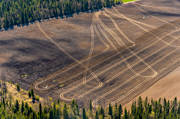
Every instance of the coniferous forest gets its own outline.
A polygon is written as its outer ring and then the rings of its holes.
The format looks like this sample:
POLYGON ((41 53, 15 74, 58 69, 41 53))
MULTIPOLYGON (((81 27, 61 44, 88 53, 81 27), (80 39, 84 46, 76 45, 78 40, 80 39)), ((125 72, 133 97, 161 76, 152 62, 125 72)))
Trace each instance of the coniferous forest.
POLYGON ((79 108, 77 103, 73 100, 71 104, 67 104, 59 102, 55 102, 50 106, 46 106, 39 104, 39 106, 38 110, 34 110, 28 103, 23 102, 19 102, 17 99, 15 103, 13 103, 4 97, 1 97, 0 104, 0 118, 3 119, 179 119, 180 117, 180 102, 179 104, 176 98, 172 101, 171 101, 164 99, 163 100, 159 99, 158 101, 153 100, 149 101, 147 98, 143 101, 140 96, 137 102, 133 103, 130 110, 125 109, 127 108, 122 108, 121 104, 112 106, 110 105, 106 108, 101 107, 94 109, 93 109, 91 103, 88 109, 87 108, 83 108, 83 109, 79 108))
POLYGON ((71 16, 75 13, 86 12, 90 12, 98 10, 104 7, 110 7, 114 5, 122 3, 119 1, 121 0, 0 0, 0 29, 4 29, 13 28, 13 26, 18 25, 16 26, 22 25, 26 25, 33 22, 51 18, 56 17, 62 17, 60 18, 71 16))
MULTIPOLYGON (((35 97, 36 96, 33 90, 29 90, 29 97, 32 98, 32 102, 34 104, 38 104, 36 109, 32 106, 34 105, 28 103, 24 101, 14 100, 13 98, 15 97, 10 97, 8 87, 7 89, 6 83, 1 83, 0 86, 0 119, 180 119, 180 102, 175 97, 173 101, 171 100, 162 99, 156 100, 146 98, 144 101, 140 96, 137 101, 133 103, 129 109, 127 109, 120 104, 116 104, 114 105, 108 104, 110 105, 106 107, 96 106, 98 107, 94 108, 91 101, 87 102, 88 104, 89 102, 89 107, 81 108, 80 108, 75 100, 74 100, 70 103, 67 104, 60 101, 52 101, 48 103, 50 104, 43 105, 39 100, 35 101, 33 97, 35 97)), ((18 93, 21 90, 17 84, 17 89, 18 93)))

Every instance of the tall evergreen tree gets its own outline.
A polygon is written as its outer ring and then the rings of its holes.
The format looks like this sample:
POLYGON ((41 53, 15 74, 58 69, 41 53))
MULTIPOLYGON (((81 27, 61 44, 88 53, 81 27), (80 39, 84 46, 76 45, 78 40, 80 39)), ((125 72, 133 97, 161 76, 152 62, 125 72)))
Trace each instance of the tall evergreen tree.
POLYGON ((112 118, 113 117, 113 113, 112 110, 113 112, 111 104, 109 104, 109 108, 108 111, 109 109, 108 113, 111 117, 112 118))
POLYGON ((84 107, 83 110, 82 119, 86 119, 87 118, 86 113, 86 111, 84 107))
POLYGON ((69 117, 66 104, 64 104, 63 113, 63 118, 65 119, 69 119, 69 117))
POLYGON ((90 100, 89 105, 89 109, 92 113, 92 101, 90 100))
POLYGON ((21 108, 21 113, 25 112, 24 111, 24 101, 22 101, 21 108))
POLYGON ((126 108, 125 107, 124 115, 124 119, 128 119, 128 113, 126 108))
POLYGON ((99 119, 99 115, 97 110, 96 112, 95 117, 95 119, 99 119))
POLYGON ((123 112, 121 104, 119 104, 118 111, 118 119, 121 119, 122 112, 123 112))
POLYGON ((40 102, 39 107, 39 117, 42 118, 42 106, 40 102))
POLYGON ((14 112, 17 113, 19 110, 19 104, 18 100, 16 100, 14 112))

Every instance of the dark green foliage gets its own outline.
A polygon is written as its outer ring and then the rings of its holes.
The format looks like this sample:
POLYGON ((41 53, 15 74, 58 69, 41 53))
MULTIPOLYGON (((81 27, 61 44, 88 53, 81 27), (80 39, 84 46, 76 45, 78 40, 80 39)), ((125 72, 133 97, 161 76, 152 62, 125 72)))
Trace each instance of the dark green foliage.
POLYGON ((32 88, 31 90, 30 94, 31 92, 31 97, 35 97, 34 94, 34 90, 32 88))
POLYGON ((99 119, 98 111, 96 111, 95 118, 95 119, 99 119))
POLYGON ((34 91, 32 88, 28 93, 29 98, 32 98, 32 103, 35 103, 35 101, 39 101, 39 98, 35 96, 34 91))
POLYGON ((31 91, 29 91, 28 94, 29 98, 31 98, 31 91))
POLYGON ((63 114, 63 118, 65 119, 69 119, 69 117, 66 104, 64 105, 63 114))
POLYGON ((90 100, 89 105, 89 109, 92 113, 92 101, 90 100))
POLYGON ((88 11, 95 11, 104 7, 110 7, 116 4, 120 4, 120 0, 0 0, 0 29, 3 28, 6 30, 9 28, 13 28, 14 25, 18 25, 16 26, 22 25, 26 25, 33 22, 51 18, 54 17, 62 17, 60 18, 71 16, 75 13, 83 12, 88 11))
POLYGON ((39 107, 39 117, 42 118, 42 106, 40 102, 39 107))
POLYGON ((54 119, 55 118, 53 112, 53 110, 50 110, 50 114, 49 119, 54 119))
POLYGON ((14 109, 14 113, 17 113, 19 110, 19 103, 17 99, 15 105, 14 109))
POLYGON ((25 112, 24 111, 24 102, 22 100, 21 109, 21 113, 25 112))
POLYGON ((85 108, 83 108, 83 110, 82 119, 87 119, 86 112, 85 108))
POLYGON ((113 112, 111 104, 109 104, 109 108, 108 111, 109 109, 108 113, 112 118, 113 114, 112 116, 113 113, 112 110, 113 112))
MULTIPOLYGON (((124 118, 124 119, 128 119, 129 118, 128 113, 126 108, 125 107, 124 118)), ((142 118, 141 117, 141 119, 142 119, 142 118)))
POLYGON ((20 87, 17 83, 16 87, 18 92, 20 91, 20 87))
POLYGON ((104 119, 105 115, 105 112, 102 106, 100 109, 100 112, 99 112, 103 119, 104 119))
MULTIPOLYGON (((107 109, 103 108, 102 106, 97 108, 98 109, 87 107, 88 108, 79 109, 77 102, 74 100, 69 104, 64 104, 59 102, 51 102, 51 103, 47 105, 43 105, 39 102, 39 107, 36 107, 36 109, 32 108, 32 105, 28 105, 28 103, 23 102, 23 100, 21 104, 17 99, 16 101, 11 103, 10 99, 8 98, 7 93, 5 94, 1 93, 4 94, 0 96, 0 118, 5 119, 111 119, 163 119, 180 119, 180 101, 179 103, 176 97, 175 99, 171 101, 165 99, 153 100, 149 101, 147 97, 144 101, 140 96, 138 100, 138 101, 133 103, 130 110, 124 109, 124 111, 121 104, 116 104, 112 106, 110 103, 107 109)), ((31 96, 33 96, 32 92, 33 92, 31 89, 31 96)))
POLYGON ((118 119, 121 119, 122 112, 122 108, 121 103, 118 108, 118 119))

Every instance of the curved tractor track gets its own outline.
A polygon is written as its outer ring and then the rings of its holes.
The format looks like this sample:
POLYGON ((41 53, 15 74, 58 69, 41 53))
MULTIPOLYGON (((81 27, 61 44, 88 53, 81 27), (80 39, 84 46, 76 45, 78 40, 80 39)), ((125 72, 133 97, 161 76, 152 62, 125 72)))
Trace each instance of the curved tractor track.
MULTIPOLYGON (((163 25, 158 28, 155 25, 151 24, 131 18, 125 14, 121 13, 117 8, 113 7, 112 9, 104 9, 104 11, 93 13, 92 18, 92 22, 90 26, 90 49, 86 59, 80 60, 75 58, 58 44, 55 40, 48 35, 40 25, 38 22, 37 25, 42 34, 52 43, 62 51, 70 58, 74 60, 75 64, 71 65, 67 68, 63 70, 59 70, 52 75, 37 81, 35 84, 35 89, 38 91, 43 92, 52 90, 53 88, 57 88, 59 84, 65 84, 65 86, 58 88, 59 90, 60 99, 69 102, 73 99, 77 99, 79 103, 83 105, 87 105, 87 101, 91 99, 94 107, 100 104, 106 106, 110 103, 114 104, 117 103, 125 104, 131 100, 136 96, 148 88, 156 82, 162 77, 166 75, 177 67, 179 66, 180 50, 180 44, 173 44, 179 40, 180 36, 174 36, 173 34, 177 32, 178 34, 180 31, 180 20, 178 19, 175 21, 169 22, 156 16, 150 15, 152 19, 162 23, 163 25), (139 37, 136 41, 131 39, 126 32, 116 20, 117 19, 122 19, 126 21, 121 23, 124 24, 126 23, 134 28, 140 29, 144 34, 139 37), (99 54, 93 55, 95 46, 95 35, 106 48, 99 54), (63 78, 63 75, 70 73, 68 72, 76 70, 78 71, 71 76, 63 78), (103 21, 102 16, 106 18, 111 25, 111 27, 103 21), (105 57, 102 56, 111 51, 114 53, 105 57), (167 37, 172 39, 169 41, 165 40, 167 37), (44 87, 40 85, 47 84, 48 86, 44 87), (50 83, 54 81, 55 79, 55 83, 50 83)), ((142 5, 139 3, 131 3, 136 7, 133 9, 139 10, 142 12, 146 12, 146 5, 142 5)), ((154 6, 148 6, 152 8, 154 6)), ((162 7, 165 9, 167 7, 162 7)))

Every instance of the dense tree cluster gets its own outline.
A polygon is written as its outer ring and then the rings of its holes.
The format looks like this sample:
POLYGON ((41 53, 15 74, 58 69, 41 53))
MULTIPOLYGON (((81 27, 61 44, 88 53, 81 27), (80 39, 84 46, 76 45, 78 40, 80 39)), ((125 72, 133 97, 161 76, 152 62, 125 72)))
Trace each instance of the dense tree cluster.
POLYGON ((123 109, 121 105, 117 105, 117 104, 113 106, 109 105, 109 106, 106 110, 102 107, 97 108, 92 110, 83 108, 84 109, 80 109, 75 101, 74 101, 69 105, 60 102, 54 103, 50 106, 42 106, 40 102, 39 106, 39 110, 34 110, 28 103, 20 102, 19 103, 17 99, 14 104, 8 100, 4 97, 2 97, 0 101, 0 117, 4 119, 4 118, 13 119, 176 119, 180 118, 180 104, 178 103, 176 97, 173 102, 167 101, 165 98, 161 103, 161 99, 157 101, 151 100, 151 102, 150 102, 146 99, 144 102, 140 97, 136 105, 136 101, 132 104, 130 112, 126 110, 128 109, 123 109))
POLYGON ((125 111, 127 110, 125 108, 124 117, 126 119, 158 119, 179 119, 180 117, 180 102, 177 101, 177 97, 176 99, 175 97, 173 101, 166 100, 164 97, 164 99, 154 100, 149 101, 147 97, 144 101, 139 97, 138 101, 133 103, 131 107, 131 111, 129 112, 125 111))
MULTIPOLYGON (((31 105, 23 101, 21 102, 17 100, 13 101, 13 99, 9 98, 8 95, 8 90, 5 82, 1 82, 3 83, 0 83, 0 118, 3 119, 180 119, 180 102, 178 102, 177 98, 174 98, 174 100, 169 100, 163 99, 155 100, 151 99, 149 101, 147 97, 144 101, 140 96, 138 100, 133 103, 132 104, 130 109, 123 108, 121 104, 116 104, 112 106, 110 103, 106 109, 101 106, 94 108, 91 101, 87 103, 89 103, 89 108, 79 108, 77 102, 74 100, 69 104, 64 103, 59 101, 55 102, 50 102, 49 104, 43 105, 40 103, 36 103, 40 105, 39 106, 35 108, 31 105)), ((29 93, 29 97, 35 97, 34 91, 30 89, 29 93)), ((37 102, 32 102, 35 103, 37 102)))
POLYGON ((120 0, 0 0, 0 29, 5 28, 3 29, 13 28, 14 25, 23 25, 28 24, 37 20, 50 19, 48 18, 58 17, 71 16, 75 13, 83 12, 88 11, 92 11, 100 9, 104 7, 110 7, 116 4, 120 4, 120 0))

